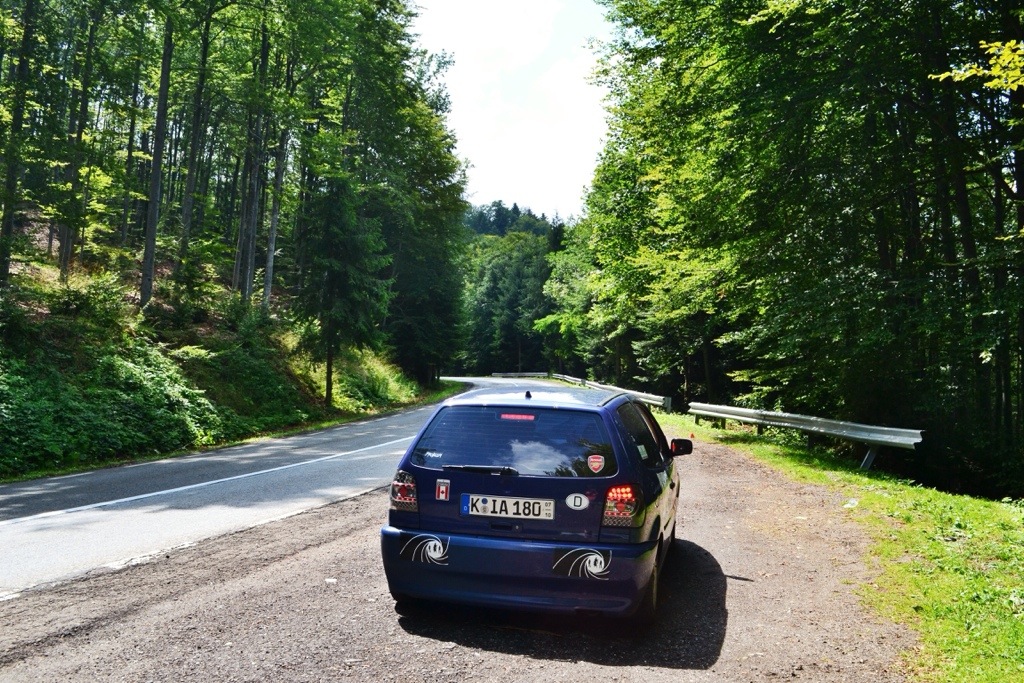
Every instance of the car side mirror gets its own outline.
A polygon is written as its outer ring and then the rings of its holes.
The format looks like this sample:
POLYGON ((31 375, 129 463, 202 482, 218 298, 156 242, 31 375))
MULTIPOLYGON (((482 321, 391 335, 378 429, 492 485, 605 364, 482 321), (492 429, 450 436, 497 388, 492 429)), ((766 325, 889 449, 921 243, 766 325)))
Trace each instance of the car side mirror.
POLYGON ((692 453, 693 449, 693 444, 691 440, 679 438, 680 439, 672 439, 670 446, 671 446, 671 452, 673 456, 687 455, 692 453))

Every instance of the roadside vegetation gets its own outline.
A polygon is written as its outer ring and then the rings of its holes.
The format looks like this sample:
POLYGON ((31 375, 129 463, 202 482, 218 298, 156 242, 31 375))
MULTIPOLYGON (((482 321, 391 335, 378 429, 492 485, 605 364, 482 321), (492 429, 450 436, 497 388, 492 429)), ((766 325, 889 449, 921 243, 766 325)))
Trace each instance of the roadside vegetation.
POLYGON ((912 628, 919 636, 919 648, 908 653, 906 665, 915 680, 949 683, 999 683, 1024 679, 1024 500, 996 501, 946 493, 876 471, 860 471, 857 461, 827 449, 809 449, 793 431, 769 430, 760 437, 747 428, 714 429, 706 423, 697 426, 691 416, 658 416, 667 428, 738 448, 801 482, 827 486, 841 493, 847 513, 867 530, 873 540, 866 561, 878 574, 872 582, 859 588, 863 601, 879 615, 912 628))
POLYGON ((609 129, 581 217, 565 222, 500 202, 473 208, 464 200, 466 162, 457 157, 443 78, 451 59, 417 47, 410 0, 196 1, 23 0, 0 7, 0 480, 97 467, 363 415, 413 401, 444 372, 556 371, 675 397, 925 430, 926 440, 909 458, 882 458, 875 473, 775 433, 698 432, 744 449, 801 479, 835 487, 876 540, 870 555, 880 574, 863 596, 880 614, 917 628, 922 644, 910 666, 923 681, 1024 681, 1024 506, 1024 471, 1024 87, 1024 17, 1015 3, 773 0, 757 3, 711 3, 692 0, 600 0, 618 31, 605 46, 597 79, 609 87, 609 129), (988 501, 930 488, 987 495, 988 501))
POLYGON ((416 47, 411 3, 362 0, 245 3, 63 0, 51 2, 0 3, 0 418, 0 479, 64 471, 216 444, 288 427, 370 412, 414 400, 422 387, 435 391, 439 374, 458 349, 465 239, 464 163, 455 155, 442 76, 450 60, 416 47))
POLYGON ((431 386, 440 374, 551 370, 673 397, 677 404, 705 401, 926 431, 919 449, 876 466, 936 488, 997 498, 1024 496, 1024 165, 1023 15, 1014 3, 785 0, 713 3, 690 0, 600 0, 616 30, 603 46, 596 79, 608 87, 608 132, 580 215, 565 221, 500 201, 471 208, 465 198, 467 160, 458 158, 444 78, 452 57, 423 51, 413 30, 417 7, 411 0, 193 1, 26 0, 0 4, 0 339, 0 382, 5 423, 28 420, 29 434, 16 425, 14 471, 32 470, 31 459, 74 460, 202 444, 317 416, 315 393, 326 409, 360 410, 409 391, 376 361, 386 358, 420 386, 431 386), (324 369, 322 375, 283 359, 300 357, 324 369))
POLYGON ((927 437, 910 459, 882 464, 899 475, 940 488, 1000 498, 1024 496, 1024 260, 1024 145, 1022 72, 1024 21, 1019 5, 1007 2, 764 0, 756 2, 710 2, 694 0, 601 0, 618 31, 606 45, 598 78, 609 87, 609 128, 580 222, 568 228, 544 290, 554 301, 542 329, 557 332, 599 381, 694 401, 806 414, 867 424, 926 430, 927 437))
POLYGON ((301 325, 291 319, 240 306, 229 290, 212 291, 203 325, 178 326, 152 309, 143 314, 127 301, 126 288, 111 276, 73 277, 65 285, 44 265, 39 265, 36 278, 24 284, 17 307, 9 306, 0 320, 0 334, 6 343, 0 348, 0 481, 76 471, 228 443, 259 435, 331 424, 404 405, 445 393, 445 387, 434 386, 429 395, 378 352, 344 348, 334 366, 335 392, 331 404, 325 403, 326 367, 300 347, 301 325))

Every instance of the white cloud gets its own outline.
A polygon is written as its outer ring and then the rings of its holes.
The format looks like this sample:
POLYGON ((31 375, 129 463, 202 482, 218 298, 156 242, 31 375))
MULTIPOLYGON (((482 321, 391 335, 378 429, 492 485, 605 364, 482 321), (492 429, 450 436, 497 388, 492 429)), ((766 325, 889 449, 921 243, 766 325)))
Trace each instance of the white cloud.
POLYGON ((520 0, 516 2, 469 0, 420 0, 420 14, 415 26, 422 45, 433 52, 449 51, 456 61, 445 78, 453 104, 449 122, 459 140, 459 154, 472 164, 469 174, 470 202, 483 205, 497 199, 549 215, 560 214, 563 218, 580 211, 583 188, 589 184, 605 127, 601 104, 602 90, 587 82, 597 60, 585 45, 589 38, 606 36, 609 30, 601 18, 601 9, 590 0, 520 0))

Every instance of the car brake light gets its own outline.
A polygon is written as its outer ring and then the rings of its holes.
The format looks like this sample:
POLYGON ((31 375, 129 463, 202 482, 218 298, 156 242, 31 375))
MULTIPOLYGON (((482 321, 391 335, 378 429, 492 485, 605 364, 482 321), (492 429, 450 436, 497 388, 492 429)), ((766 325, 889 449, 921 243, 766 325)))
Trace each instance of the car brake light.
POLYGON ((602 522, 603 526, 630 527, 638 525, 642 518, 642 510, 636 487, 630 484, 612 486, 607 492, 602 522))
POLYGON ((536 416, 532 414, 504 413, 500 415, 500 420, 513 421, 534 421, 536 418, 536 416))
POLYGON ((400 470, 396 472, 390 488, 390 505, 391 509, 396 510, 414 512, 418 512, 418 500, 416 483, 414 478, 410 473, 400 470))

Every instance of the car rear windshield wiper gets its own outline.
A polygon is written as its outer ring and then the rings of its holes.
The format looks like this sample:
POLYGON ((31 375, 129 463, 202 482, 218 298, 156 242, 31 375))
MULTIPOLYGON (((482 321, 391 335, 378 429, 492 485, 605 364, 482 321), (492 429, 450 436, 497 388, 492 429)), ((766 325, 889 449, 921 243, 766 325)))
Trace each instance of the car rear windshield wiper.
POLYGON ((471 465, 446 464, 442 466, 442 470, 454 470, 465 471, 488 474, 494 474, 506 476, 518 476, 519 472, 515 468, 507 466, 471 465))

